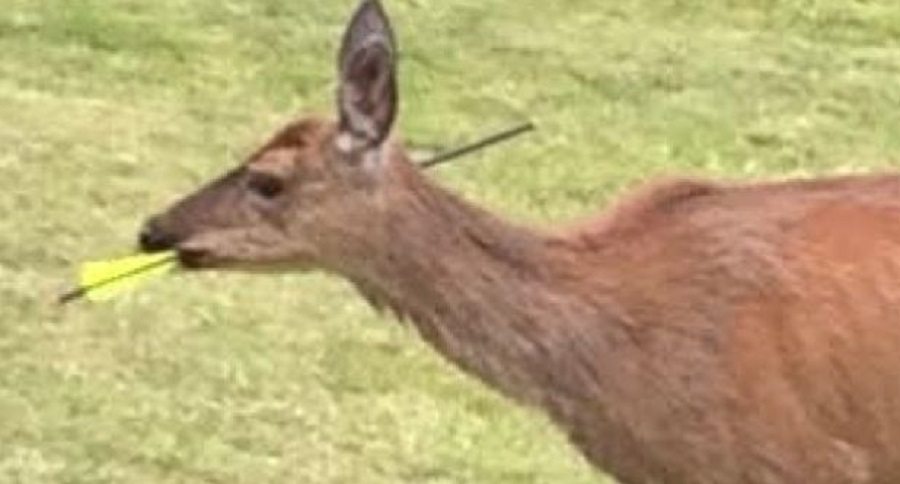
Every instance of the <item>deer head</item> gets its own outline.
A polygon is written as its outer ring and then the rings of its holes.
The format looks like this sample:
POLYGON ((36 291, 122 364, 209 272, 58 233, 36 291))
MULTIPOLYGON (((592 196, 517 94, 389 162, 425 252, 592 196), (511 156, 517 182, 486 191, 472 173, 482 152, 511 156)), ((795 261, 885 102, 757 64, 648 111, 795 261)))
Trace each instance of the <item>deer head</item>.
POLYGON ((389 137, 397 110, 396 51, 390 23, 378 0, 364 0, 350 21, 338 56, 339 78, 336 121, 315 117, 308 117, 289 124, 239 166, 222 177, 176 203, 165 212, 150 219, 141 231, 139 243, 143 251, 177 250, 183 265, 192 268, 290 269, 330 268, 349 251, 366 250, 354 244, 403 197, 405 177, 416 170, 402 148, 389 137))

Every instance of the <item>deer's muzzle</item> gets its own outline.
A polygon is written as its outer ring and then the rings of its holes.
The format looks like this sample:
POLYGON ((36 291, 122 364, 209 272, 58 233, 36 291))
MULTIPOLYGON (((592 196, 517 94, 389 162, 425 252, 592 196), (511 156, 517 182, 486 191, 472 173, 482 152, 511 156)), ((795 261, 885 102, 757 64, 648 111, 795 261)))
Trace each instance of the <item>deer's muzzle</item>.
POLYGON ((140 249, 144 252, 152 253, 165 251, 174 249, 179 239, 173 234, 162 229, 160 225, 155 219, 150 219, 139 233, 138 241, 140 249))

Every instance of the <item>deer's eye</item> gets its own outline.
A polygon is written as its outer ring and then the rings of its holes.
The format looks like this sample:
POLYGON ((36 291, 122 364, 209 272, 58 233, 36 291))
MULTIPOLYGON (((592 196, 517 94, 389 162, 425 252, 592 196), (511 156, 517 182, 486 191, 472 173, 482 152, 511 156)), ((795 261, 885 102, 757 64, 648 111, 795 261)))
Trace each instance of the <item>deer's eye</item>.
POLYGON ((266 199, 273 199, 279 196, 284 190, 285 186, 283 181, 279 178, 273 175, 260 173, 255 173, 250 175, 247 181, 247 187, 251 192, 260 197, 266 199))

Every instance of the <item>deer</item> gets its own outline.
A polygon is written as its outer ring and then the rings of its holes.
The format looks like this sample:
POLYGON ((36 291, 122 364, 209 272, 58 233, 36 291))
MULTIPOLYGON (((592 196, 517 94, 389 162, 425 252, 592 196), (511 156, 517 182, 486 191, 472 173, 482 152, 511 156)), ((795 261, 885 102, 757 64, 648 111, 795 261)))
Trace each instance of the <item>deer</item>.
POLYGON ((386 11, 378 0, 362 0, 344 33, 339 53, 335 118, 313 115, 291 122, 235 168, 147 220, 138 237, 143 252, 175 251, 186 270, 321 271, 343 278, 377 311, 394 313, 453 365, 520 405, 540 410, 559 428, 590 465, 626 484, 895 484, 900 482, 900 175, 876 174, 745 182, 676 177, 648 182, 588 219, 560 227, 541 228, 508 220, 443 188, 411 160, 393 128, 399 105, 396 40, 386 11))

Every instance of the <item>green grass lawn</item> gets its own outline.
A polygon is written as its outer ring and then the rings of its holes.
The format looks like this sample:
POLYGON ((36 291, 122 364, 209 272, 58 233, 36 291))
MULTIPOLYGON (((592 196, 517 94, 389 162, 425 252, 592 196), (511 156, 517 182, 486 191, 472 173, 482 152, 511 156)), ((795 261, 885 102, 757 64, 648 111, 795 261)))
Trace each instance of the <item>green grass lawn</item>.
MULTIPOLYGON (((372 313, 344 282, 320 276, 193 275, 172 277, 110 304, 55 307, 53 297, 67 285, 78 261, 129 253, 143 217, 239 160, 281 124, 303 111, 331 111, 336 43, 355 2, 347 0, 0 0, 0 483, 607 483, 590 469, 538 412, 516 407, 451 368, 402 327, 372 313)), ((900 162, 900 5, 894 0, 732 0, 720 2, 562 0, 384 0, 396 23, 402 51, 402 133, 414 145, 448 144, 530 116, 542 127, 537 135, 438 170, 433 174, 469 197, 520 220, 559 224, 594 211, 643 179, 674 173, 746 179, 890 169, 900 162)))

